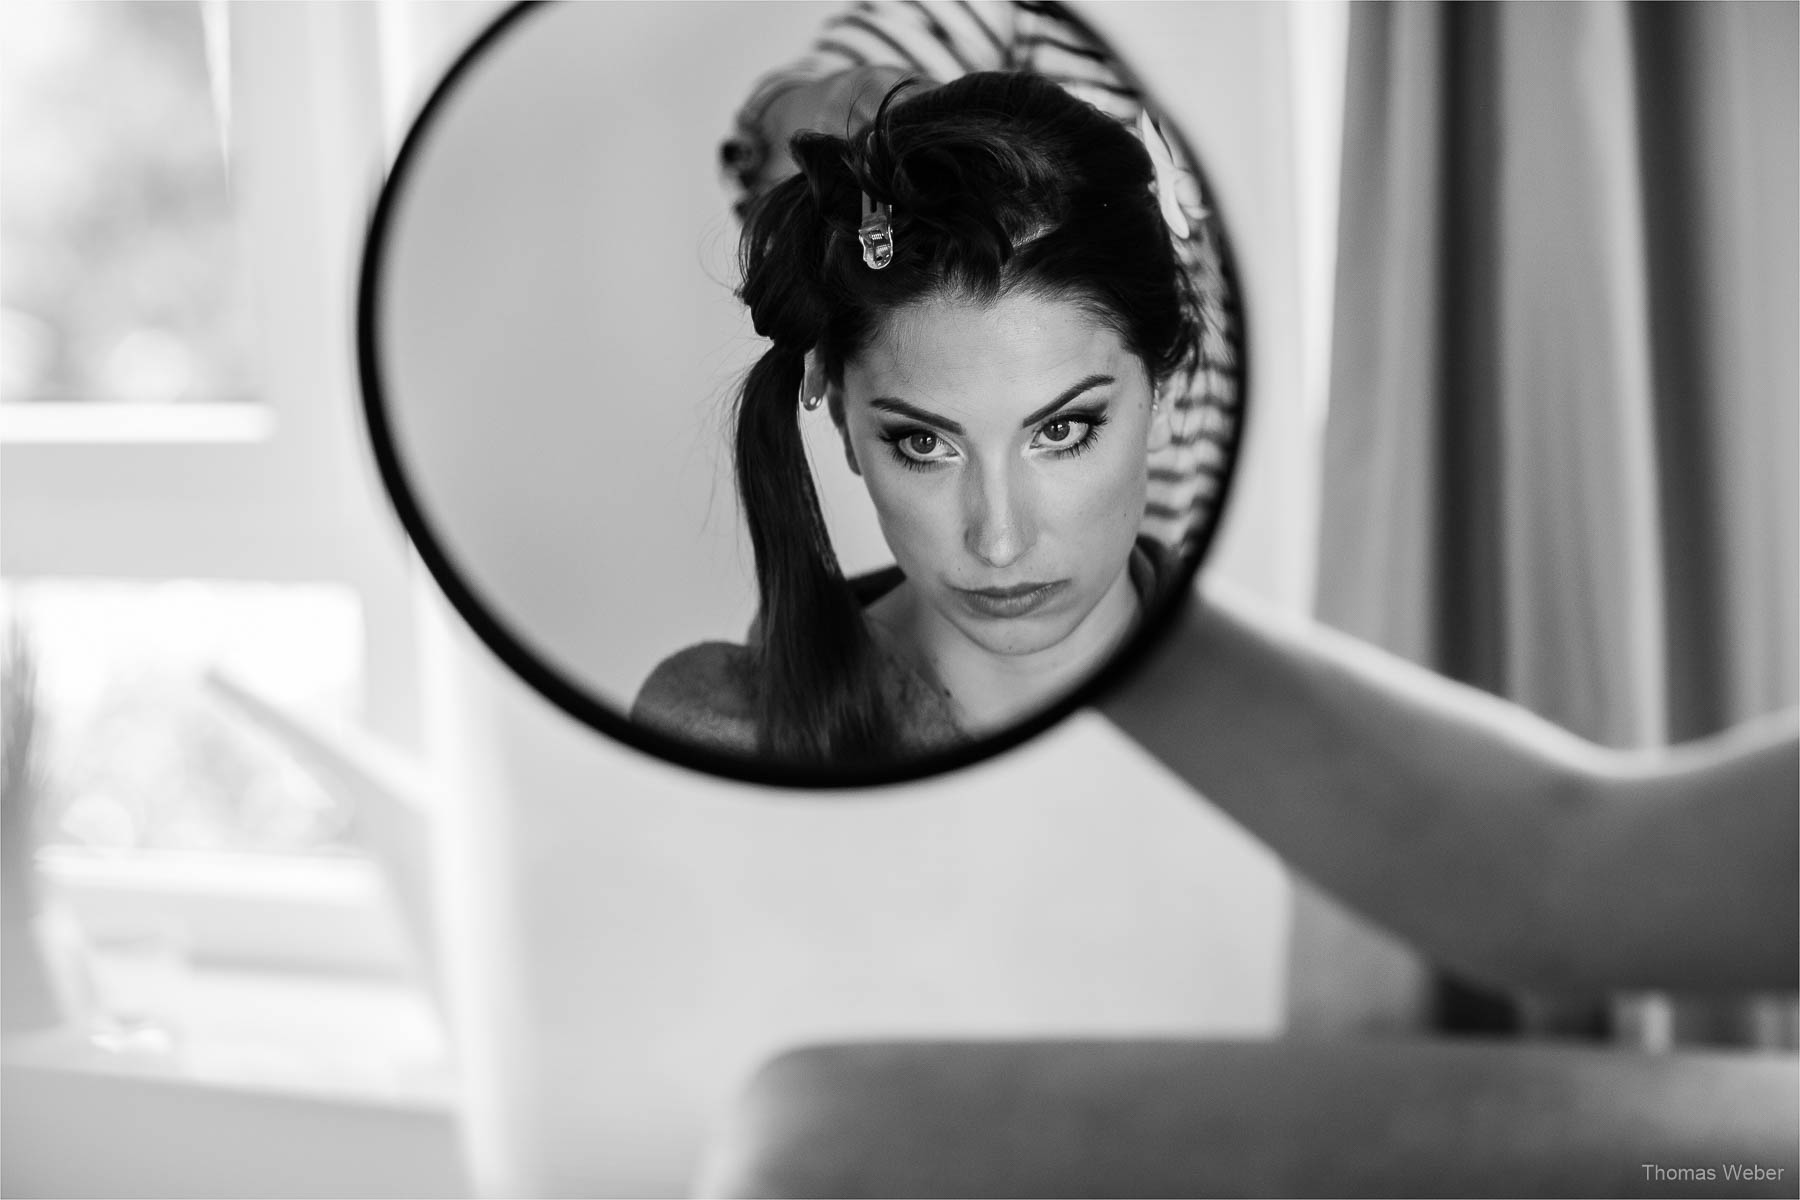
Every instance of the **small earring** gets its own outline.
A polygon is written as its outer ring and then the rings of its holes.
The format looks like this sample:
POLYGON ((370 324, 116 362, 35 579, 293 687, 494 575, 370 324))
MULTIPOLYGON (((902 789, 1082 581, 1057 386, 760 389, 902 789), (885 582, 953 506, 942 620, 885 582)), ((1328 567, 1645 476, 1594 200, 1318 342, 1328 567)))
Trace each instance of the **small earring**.
POLYGON ((807 412, 815 411, 824 403, 824 396, 820 394, 818 395, 803 395, 801 399, 802 406, 807 412))

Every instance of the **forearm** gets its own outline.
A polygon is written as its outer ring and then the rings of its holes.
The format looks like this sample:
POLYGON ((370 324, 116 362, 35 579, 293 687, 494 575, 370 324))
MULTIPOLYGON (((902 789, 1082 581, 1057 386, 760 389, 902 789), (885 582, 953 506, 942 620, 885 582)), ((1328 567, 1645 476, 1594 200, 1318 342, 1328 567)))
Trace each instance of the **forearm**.
POLYGON ((1529 988, 1792 986, 1792 967, 1770 974, 1775 929, 1747 955, 1741 932, 1719 931, 1750 912, 1762 912, 1765 925, 1792 920, 1795 872, 1761 880, 1737 898, 1706 889, 1706 879, 1734 853, 1780 834, 1779 778, 1762 780, 1739 833, 1721 843, 1684 840, 1696 803, 1673 793, 1711 784, 1597 748, 1519 708, 1318 626, 1281 625, 1214 594, 1196 603, 1145 671, 1102 707, 1115 723, 1304 874, 1445 964, 1476 976, 1529 988), (1707 933, 1678 939, 1641 919, 1662 904, 1671 886, 1686 898, 1685 928, 1707 933), (1645 780, 1664 780, 1661 807, 1640 803, 1645 780))
POLYGON ((1591 848, 1579 860, 1569 856, 1561 883, 1550 893, 1568 941, 1585 949, 1589 972, 1667 989, 1735 988, 1792 991, 1800 977, 1800 713, 1788 710, 1667 751, 1611 756, 1589 790, 1592 796, 1574 844, 1591 848))

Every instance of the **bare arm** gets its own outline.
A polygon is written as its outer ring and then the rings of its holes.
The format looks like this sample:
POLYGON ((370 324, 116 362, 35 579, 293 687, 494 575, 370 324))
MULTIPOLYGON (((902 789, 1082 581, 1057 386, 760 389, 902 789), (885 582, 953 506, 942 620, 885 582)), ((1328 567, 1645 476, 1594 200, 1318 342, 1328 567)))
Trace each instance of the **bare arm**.
POLYGON ((1784 713, 1707 740, 1660 752, 1626 753, 1599 748, 1511 704, 1314 624, 1281 624, 1214 588, 1195 602, 1146 671, 1101 707, 1118 726, 1310 878, 1447 965, 1501 983, 1542 990, 1795 988, 1800 925, 1800 713, 1784 713))

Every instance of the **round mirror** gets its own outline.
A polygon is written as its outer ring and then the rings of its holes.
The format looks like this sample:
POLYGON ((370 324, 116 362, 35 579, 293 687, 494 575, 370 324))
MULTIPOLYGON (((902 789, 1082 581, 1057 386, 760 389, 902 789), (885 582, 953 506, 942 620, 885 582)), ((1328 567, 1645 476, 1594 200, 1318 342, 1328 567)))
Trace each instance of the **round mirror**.
MULTIPOLYGON (((811 3, 525 4, 506 11, 458 60, 425 103, 388 173, 365 245, 358 336, 365 409, 383 481, 423 561, 462 617, 508 666, 550 701, 604 734, 676 762, 731 778, 791 786, 860 786, 919 778, 976 761, 1039 733, 1122 678, 1153 646, 1185 597, 1221 514, 1240 438, 1246 375, 1240 306, 1221 218, 1185 138, 1080 12, 1055 5, 821 7, 811 3), (1057 85, 1048 102, 1087 104, 1149 151, 1151 212, 1160 209, 1185 321, 1180 366, 1157 375, 1128 324, 1032 289, 898 308, 832 372, 783 358, 793 400, 760 436, 800 447, 783 475, 739 422, 750 368, 776 357, 738 294, 747 186, 773 206, 795 189, 765 188, 789 140, 754 144, 772 72, 807 80, 925 76, 891 103, 894 128, 912 101, 990 84, 994 67, 1057 85), (749 504, 761 504, 762 541, 800 536, 822 587, 852 598, 847 620, 765 613, 765 597, 793 594, 791 549, 754 543, 749 504), (871 699, 860 737, 797 750, 794 729, 860 686, 871 699), (835 700, 815 702, 808 680, 843 668, 846 644, 862 648, 835 700), (778 687, 788 686, 787 741, 770 734, 778 687), (763 497, 740 491, 739 456, 763 497)), ((870 273, 884 235, 904 283, 917 215, 868 193, 837 235, 870 273)))

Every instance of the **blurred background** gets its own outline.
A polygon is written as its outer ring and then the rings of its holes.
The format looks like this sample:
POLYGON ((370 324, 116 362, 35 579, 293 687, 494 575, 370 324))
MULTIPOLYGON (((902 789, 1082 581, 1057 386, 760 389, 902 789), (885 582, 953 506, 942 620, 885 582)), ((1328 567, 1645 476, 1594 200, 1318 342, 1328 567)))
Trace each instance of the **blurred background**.
MULTIPOLYGON (((10 3, 0 8, 0 564, 4 611, 4 1192, 9 1195, 681 1195, 722 1112, 771 1053, 815 1039, 901 1036, 1338 1037, 1477 1034, 1629 1045, 1795 1046, 1793 998, 1522 997, 1447 976, 1299 879, 1098 717, 1083 714, 1032 745, 958 776, 862 796, 800 797, 712 782, 601 741, 509 676, 433 590, 382 493, 362 424, 353 350, 357 256, 382 169, 431 85, 504 4, 10 3)), ((1317 0, 1283 5, 1112 5, 1089 14, 1176 117, 1214 182, 1243 278, 1252 367, 1244 462, 1209 569, 1292 614, 1311 614, 1616 746, 1675 742, 1796 702, 1797 521, 1796 10, 1792 5, 1382 5, 1317 0)), ((671 6, 697 33, 680 63, 635 63, 630 41, 596 47, 595 70, 678 71, 697 86, 742 69, 699 5, 671 6)), ((723 94, 690 153, 709 163, 742 95, 723 94)), ((826 10, 768 6, 798 32, 826 10)))

